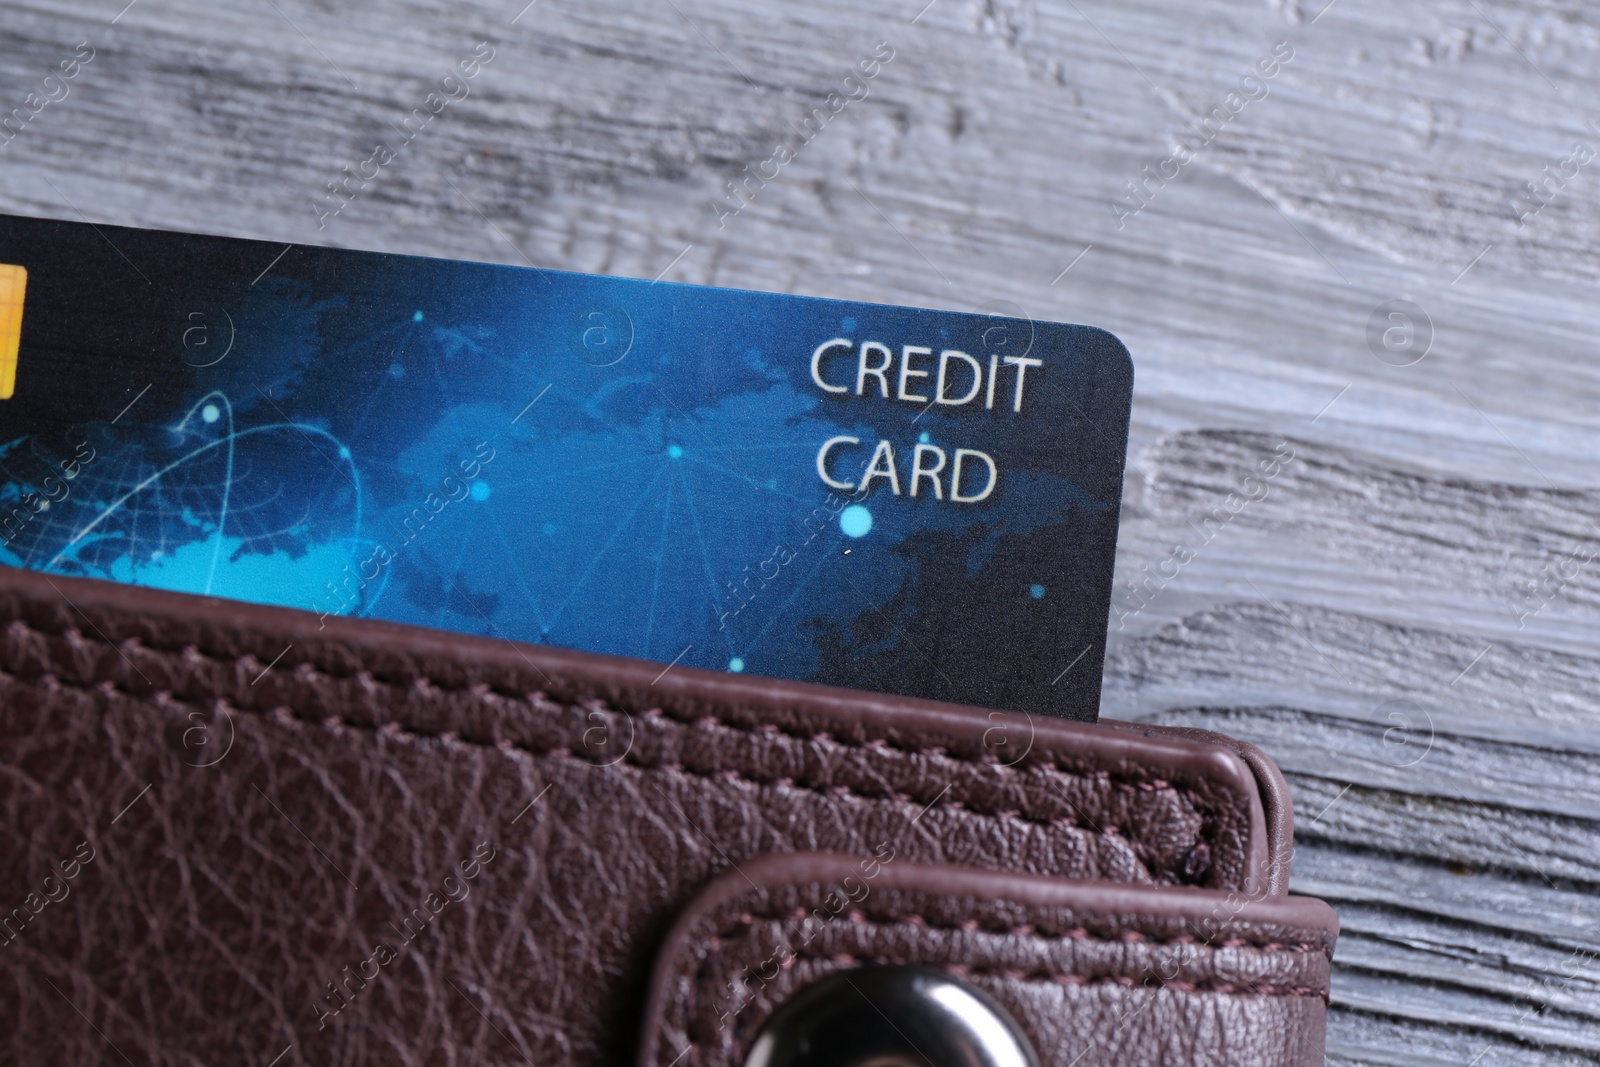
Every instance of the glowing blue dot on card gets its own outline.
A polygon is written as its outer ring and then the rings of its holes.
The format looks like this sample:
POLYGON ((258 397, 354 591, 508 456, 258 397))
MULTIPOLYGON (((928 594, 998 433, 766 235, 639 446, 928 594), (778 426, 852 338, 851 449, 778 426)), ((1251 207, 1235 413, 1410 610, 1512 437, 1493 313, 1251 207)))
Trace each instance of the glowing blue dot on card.
POLYGON ((671 444, 667 450, 667 454, 674 459, 680 459, 684 454, 682 446, 675 444, 671 444))
POLYGON ((1044 585, 1040 584, 1032 584, 1029 589, 1030 595, 1033 599, 1041 599, 1045 596, 1046 590, 1044 585))
POLYGON ((841 331, 846 334, 854 333, 857 328, 857 321, 852 317, 844 317, 841 321, 841 331))
POLYGON ((873 525, 873 518, 871 512, 864 506, 857 504, 846 507, 840 514, 840 528, 843 533, 853 538, 860 538, 869 533, 873 525))
POLYGON ((424 313, 420 310, 415 310, 413 317, 413 322, 420 322, 424 320, 424 313))
POLYGON ((351 458, 351 452, 347 446, 341 446, 338 451, 339 457, 342 459, 347 460, 351 458))
POLYGON ((403 365, 399 363, 392 363, 388 368, 387 374, 392 378, 400 379, 405 377, 406 371, 403 365))
POLYGON ((931 439, 930 435, 926 430, 920 434, 918 439, 920 443, 925 444, 929 443, 931 439))
POLYGON ((201 415, 204 422, 208 423, 215 423, 220 417, 220 410, 215 404, 205 404, 201 411, 201 415))
POLYGON ((737 656, 730 659, 728 666, 728 670, 735 673, 739 673, 744 671, 746 665, 744 660, 737 656))
POLYGON ((470 491, 471 499, 479 502, 486 501, 491 496, 491 488, 488 483, 479 481, 474 483, 470 491))
POLYGON ((552 522, 545 522, 542 527, 542 532, 547 536, 552 536, 557 532, 558 528, 556 524, 552 522))

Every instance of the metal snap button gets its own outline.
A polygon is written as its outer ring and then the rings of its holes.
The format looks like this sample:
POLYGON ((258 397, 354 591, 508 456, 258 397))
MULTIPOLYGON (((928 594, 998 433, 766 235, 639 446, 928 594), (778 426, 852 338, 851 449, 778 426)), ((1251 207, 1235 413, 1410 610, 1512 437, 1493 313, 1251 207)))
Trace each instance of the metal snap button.
POLYGON ((802 990, 773 1015, 753 1044, 744 1067, 1038 1067, 1034 1050, 1005 1010, 985 993, 947 974, 918 966, 883 966, 840 971, 802 990))

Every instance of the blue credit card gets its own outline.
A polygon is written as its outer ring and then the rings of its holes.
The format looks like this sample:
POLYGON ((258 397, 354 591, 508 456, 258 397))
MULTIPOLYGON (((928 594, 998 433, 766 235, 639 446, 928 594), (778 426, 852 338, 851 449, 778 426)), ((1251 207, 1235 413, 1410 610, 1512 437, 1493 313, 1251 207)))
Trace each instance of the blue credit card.
POLYGON ((0 564, 298 608, 324 617, 360 616, 650 660, 1092 720, 1097 713, 1132 386, 1128 353, 1099 328, 409 257, 0 216, 0 372, 0 537, 0 564))

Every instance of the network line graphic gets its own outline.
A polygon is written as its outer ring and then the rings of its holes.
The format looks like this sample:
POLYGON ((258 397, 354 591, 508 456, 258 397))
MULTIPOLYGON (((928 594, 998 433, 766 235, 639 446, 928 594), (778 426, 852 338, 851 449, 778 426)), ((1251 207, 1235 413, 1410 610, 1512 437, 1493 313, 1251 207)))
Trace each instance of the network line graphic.
MULTIPOLYGON (((838 524, 839 500, 795 474, 808 472, 817 441, 840 427, 807 416, 815 401, 797 393, 752 350, 742 358, 762 371, 761 388, 686 413, 658 388, 655 373, 622 376, 593 391, 556 379, 534 413, 512 425, 516 397, 492 387, 499 382, 540 383, 540 361, 500 352, 491 330, 435 322, 416 309, 315 360, 326 366, 365 368, 366 394, 308 406, 324 387, 311 367, 267 386, 205 390, 168 418, 90 427, 95 456, 73 479, 70 494, 0 552, 14 565, 344 615, 386 617, 667 661, 694 649, 694 662, 737 672, 797 652, 795 610, 816 597, 819 577, 849 537, 838 524)), ((888 593, 866 577, 829 592, 828 604, 856 614, 888 593)), ((21 463, 0 452, 8 495, 36 494, 43 462, 21 463)))
MULTIPOLYGON (((83 366, 113 364, 116 391, 62 389, 57 409, 18 419, 0 407, 0 564, 293 608, 332 622, 352 616, 688 666, 1023 708, 1060 699, 1033 667, 1104 637, 1103 591, 1089 584, 1111 565, 1072 546, 1112 546, 1120 472, 1080 485, 1064 460, 1103 447, 1089 396, 1064 391, 1094 354, 1059 341, 1052 378, 1037 370, 1041 411, 1034 419, 842 397, 816 387, 811 352, 830 337, 885 337, 982 351, 993 331, 940 314, 552 273, 536 279, 500 268, 308 249, 288 256, 264 279, 254 254, 238 278, 221 269, 185 281, 186 262, 173 264, 163 306, 113 291, 97 299, 147 317, 109 336, 144 338, 138 351, 83 349, 83 330, 63 323, 53 343, 83 366), (891 439, 907 474, 915 450, 981 449, 1004 469, 997 491, 971 507, 937 494, 845 489, 891 439)), ((1126 389, 1115 365, 1097 388, 1126 389)))

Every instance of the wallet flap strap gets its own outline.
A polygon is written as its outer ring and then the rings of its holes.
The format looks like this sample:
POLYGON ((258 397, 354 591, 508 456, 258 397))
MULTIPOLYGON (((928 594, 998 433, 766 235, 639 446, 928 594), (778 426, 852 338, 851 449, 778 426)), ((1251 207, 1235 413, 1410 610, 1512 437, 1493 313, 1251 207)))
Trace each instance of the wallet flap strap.
MULTIPOLYGON (((950 972, 984 991, 1016 1020, 1045 1064, 1153 1064, 1270 1067, 1320 1065, 1336 918, 1323 902, 1300 898, 1064 881, 907 862, 885 841, 866 856, 790 854, 747 861, 709 887, 679 918, 656 965, 639 1067, 741 1067, 764 1026, 795 994, 832 974, 863 967, 918 966, 950 972)), ((814 1037, 824 1047, 841 1036, 822 1033, 814 1037)))

